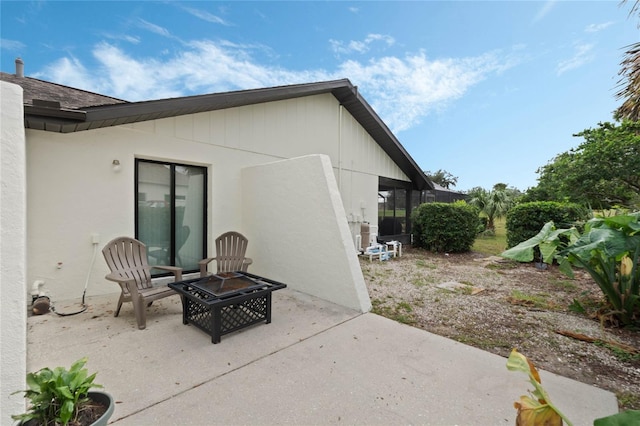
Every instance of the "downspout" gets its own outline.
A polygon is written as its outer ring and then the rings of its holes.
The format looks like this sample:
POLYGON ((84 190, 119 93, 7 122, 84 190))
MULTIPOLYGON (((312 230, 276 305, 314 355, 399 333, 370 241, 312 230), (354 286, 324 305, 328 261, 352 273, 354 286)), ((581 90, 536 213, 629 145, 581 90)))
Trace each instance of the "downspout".
POLYGON ((341 103, 339 106, 339 113, 338 136, 338 167, 339 171, 338 176, 339 189, 342 196, 343 191, 342 182, 342 119, 343 107, 341 103))

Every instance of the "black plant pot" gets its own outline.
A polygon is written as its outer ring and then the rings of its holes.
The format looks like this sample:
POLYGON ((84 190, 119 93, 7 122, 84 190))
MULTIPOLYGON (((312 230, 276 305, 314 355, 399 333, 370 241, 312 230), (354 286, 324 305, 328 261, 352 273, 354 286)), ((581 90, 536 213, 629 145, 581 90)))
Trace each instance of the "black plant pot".
POLYGON ((110 394, 105 392, 99 391, 91 391, 87 393, 89 398, 94 401, 106 405, 107 409, 103 415, 93 423, 92 422, 91 426, 107 426, 108 422, 114 411, 115 405, 113 399, 110 394))

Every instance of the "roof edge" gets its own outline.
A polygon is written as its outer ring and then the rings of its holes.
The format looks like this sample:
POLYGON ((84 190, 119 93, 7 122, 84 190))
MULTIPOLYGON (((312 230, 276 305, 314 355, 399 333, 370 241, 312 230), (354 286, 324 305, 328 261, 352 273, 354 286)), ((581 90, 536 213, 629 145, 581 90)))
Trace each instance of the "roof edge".
POLYGON ((25 126, 34 129, 65 133, 101 128, 197 113, 231 108, 321 94, 330 93, 339 101, 410 179, 417 189, 434 189, 431 182, 395 136, 364 98, 350 80, 346 79, 253 89, 134 102, 127 102, 95 106, 72 111, 60 109, 25 106, 25 126))

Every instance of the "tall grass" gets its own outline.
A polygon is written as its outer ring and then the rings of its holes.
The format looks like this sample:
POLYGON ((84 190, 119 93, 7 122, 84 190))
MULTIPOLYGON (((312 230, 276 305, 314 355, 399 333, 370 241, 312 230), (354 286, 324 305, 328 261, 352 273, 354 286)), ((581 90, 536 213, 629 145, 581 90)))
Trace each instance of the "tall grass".
POLYGON ((472 251, 473 251, 489 255, 498 255, 505 250, 507 245, 506 238, 506 218, 495 219, 494 223, 495 227, 495 235, 491 236, 478 236, 475 241, 472 247, 472 251))

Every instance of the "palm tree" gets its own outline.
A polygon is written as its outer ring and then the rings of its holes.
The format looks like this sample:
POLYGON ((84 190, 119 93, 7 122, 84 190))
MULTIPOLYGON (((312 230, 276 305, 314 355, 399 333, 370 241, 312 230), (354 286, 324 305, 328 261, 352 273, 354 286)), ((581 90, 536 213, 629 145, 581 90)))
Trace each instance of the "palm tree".
MULTIPOLYGON (((619 73, 621 77, 618 83, 620 89, 615 95, 617 99, 624 99, 623 104, 615 111, 620 118, 628 119, 634 121, 640 121, 640 42, 631 45, 626 48, 625 57, 621 63, 621 69, 619 73)), ((640 1, 636 0, 628 15, 630 16, 640 11, 640 1)), ((622 0, 621 4, 626 3, 626 0, 622 0)))
POLYGON ((431 181, 445 188, 450 189, 450 186, 456 186, 458 178, 445 170, 441 169, 434 173, 430 171, 423 171, 428 177, 431 181))
POLYGON ((487 229, 495 230, 494 220, 503 217, 512 205, 513 203, 513 199, 509 191, 497 185, 490 191, 488 191, 479 187, 474 188, 468 192, 470 197, 468 203, 476 207, 487 216, 488 220, 487 229))

